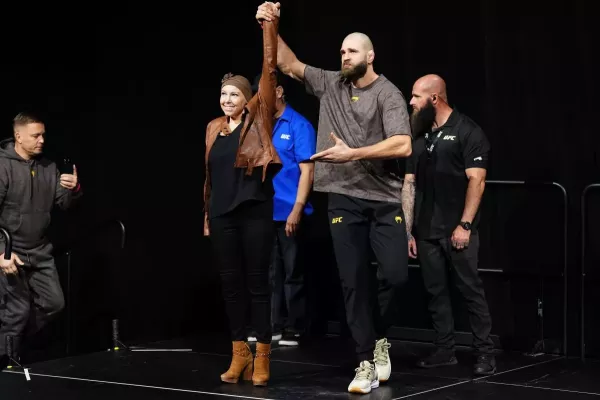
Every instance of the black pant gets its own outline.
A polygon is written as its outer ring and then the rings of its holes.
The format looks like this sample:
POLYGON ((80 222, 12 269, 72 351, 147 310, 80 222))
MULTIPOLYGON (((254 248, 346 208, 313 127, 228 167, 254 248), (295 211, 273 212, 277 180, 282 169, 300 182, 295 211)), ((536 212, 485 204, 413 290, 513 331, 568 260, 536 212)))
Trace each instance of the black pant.
POLYGON ((246 327, 249 320, 259 343, 271 344, 271 294, 269 282, 269 269, 274 233, 272 217, 272 200, 257 204, 245 204, 224 215, 210 220, 210 238, 216 261, 218 265, 222 286, 222 291, 230 326, 232 341, 245 341, 247 337, 246 327), (246 298, 249 294, 251 304, 250 311, 251 315, 248 319, 246 298))
POLYGON ((306 296, 304 282, 304 266, 300 257, 299 246, 302 239, 304 224, 301 224, 295 236, 287 237, 285 231, 286 221, 275 221, 275 235, 271 266, 272 304, 272 311, 271 315, 274 333, 284 330, 296 333, 303 333, 305 329, 306 307, 306 296), (284 304, 287 311, 287 319, 281 314, 284 304))
POLYGON ((23 337, 28 337, 39 331, 59 313, 64 307, 64 298, 55 264, 50 252, 51 245, 44 245, 30 252, 26 251, 13 250, 25 264, 18 267, 18 275, 6 275, 0 272, 0 355, 5 354, 6 336, 14 336, 15 352, 19 352, 19 345, 23 337))
POLYGON ((478 353, 488 353, 493 349, 494 344, 490 337, 491 325, 491 318, 485 296, 483 285, 477 270, 478 260, 479 238, 478 234, 473 233, 470 238, 469 247, 463 250, 454 249, 449 238, 437 240, 421 240, 417 241, 417 247, 424 283, 430 296, 429 309, 432 314, 433 326, 436 333, 435 345, 445 349, 454 350, 455 343, 454 336, 454 324, 449 287, 450 280, 455 284, 466 303, 473 335, 473 345, 478 353))
POLYGON ((394 300, 395 289, 406 282, 408 275, 408 249, 406 229, 401 204, 366 200, 338 194, 329 194, 328 212, 333 245, 341 281, 345 304, 347 322, 354 340, 359 361, 372 360, 375 343, 378 337, 383 337, 393 322, 394 300), (378 263, 379 288, 377 294, 371 289, 372 275, 375 271, 370 270, 371 248, 378 263), (378 310, 373 306, 378 301, 378 310))

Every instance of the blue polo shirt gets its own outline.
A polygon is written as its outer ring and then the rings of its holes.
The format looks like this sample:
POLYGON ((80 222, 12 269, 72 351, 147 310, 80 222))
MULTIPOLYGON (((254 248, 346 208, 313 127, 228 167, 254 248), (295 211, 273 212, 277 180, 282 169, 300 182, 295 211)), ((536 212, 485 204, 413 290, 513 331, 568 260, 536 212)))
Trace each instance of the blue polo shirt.
MULTIPOLYGON (((284 112, 275 123, 272 140, 284 167, 273 177, 273 184, 275 192, 274 199, 274 208, 273 221, 286 221, 295 204, 300 176, 300 170, 299 163, 309 160, 316 151, 316 134, 314 128, 308 120, 287 104, 284 112)), ((313 213, 313 207, 308 201, 303 211, 307 216, 313 213)))

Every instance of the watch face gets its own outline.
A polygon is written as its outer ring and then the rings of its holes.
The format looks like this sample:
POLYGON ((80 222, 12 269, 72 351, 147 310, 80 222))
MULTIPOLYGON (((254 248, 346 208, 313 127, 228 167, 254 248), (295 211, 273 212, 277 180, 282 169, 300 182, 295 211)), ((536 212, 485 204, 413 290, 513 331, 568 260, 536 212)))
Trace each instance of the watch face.
POLYGON ((465 230, 470 230, 471 228, 471 224, 468 222, 463 222, 462 225, 465 230))

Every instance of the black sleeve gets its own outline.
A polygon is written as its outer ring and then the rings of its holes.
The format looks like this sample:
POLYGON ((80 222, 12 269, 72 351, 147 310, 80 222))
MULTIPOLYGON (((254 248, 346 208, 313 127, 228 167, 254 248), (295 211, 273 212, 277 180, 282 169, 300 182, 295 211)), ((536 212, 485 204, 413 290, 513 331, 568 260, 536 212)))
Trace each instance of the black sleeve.
POLYGON ((406 158, 405 165, 405 174, 416 174, 416 161, 413 153, 410 157, 406 158))
POLYGON ((412 152, 410 157, 406 158, 405 167, 405 174, 411 174, 416 175, 418 166, 418 161, 419 157, 422 152, 421 146, 421 142, 418 140, 413 140, 412 145, 412 152))
POLYGON ((476 126, 464 135, 462 139, 462 150, 465 167, 465 169, 472 168, 482 168, 487 169, 490 149, 490 145, 483 131, 480 127, 476 126))

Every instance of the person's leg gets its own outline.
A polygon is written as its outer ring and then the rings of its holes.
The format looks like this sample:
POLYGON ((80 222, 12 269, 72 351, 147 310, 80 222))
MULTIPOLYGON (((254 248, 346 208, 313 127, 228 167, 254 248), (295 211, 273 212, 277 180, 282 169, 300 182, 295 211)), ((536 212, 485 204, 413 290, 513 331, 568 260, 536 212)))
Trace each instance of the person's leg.
POLYGON ((282 314, 282 309, 285 303, 284 283, 285 275, 283 254, 285 237, 285 222, 275 221, 274 224, 275 233, 273 242, 274 242, 271 259, 270 272, 270 278, 272 294, 271 299, 271 320, 272 324, 273 340, 279 340, 284 328, 286 320, 282 314))
MULTIPOLYGON (((18 274, 10 275, 6 275, 0 272, 0 360, 6 355, 6 336, 12 336, 14 345, 14 357, 18 356, 20 342, 25 332, 26 327, 28 323, 31 307, 31 296, 27 281, 27 274, 24 268, 18 267, 18 274)), ((27 259, 23 257, 22 260, 27 259)))
POLYGON ((454 337, 454 324, 448 280, 448 270, 445 250, 440 240, 418 240, 417 247, 423 280, 426 289, 430 297, 429 304, 429 310, 431 314, 433 328, 436 333, 435 341, 436 351, 430 356, 420 360, 417 365, 424 368, 429 368, 447 365, 453 365, 457 363, 454 353, 455 342, 454 337))
POLYGON ((232 358, 229 369, 221 375, 221 381, 236 384, 244 371, 243 380, 251 379, 253 368, 253 358, 250 349, 245 341, 246 337, 247 313, 245 298, 243 267, 241 231, 239 220, 234 216, 223 216, 215 218, 210 221, 210 239, 214 261, 218 267, 221 284, 221 290, 229 323, 230 332, 232 343, 232 358))
POLYGON ((371 389, 379 386, 376 369, 372 363, 376 336, 374 328, 371 299, 369 297, 369 227, 368 220, 364 212, 364 205, 361 200, 347 196, 335 194, 329 194, 328 214, 330 222, 330 230, 345 303, 346 317, 349 328, 356 345, 356 350, 359 366, 356 370, 356 375, 348 387, 348 392, 359 393, 369 393, 371 389))
MULTIPOLYGON (((244 219, 242 247, 246 274, 246 284, 251 300, 251 315, 252 327, 256 334, 256 355, 254 363, 254 373, 252 377, 255 386, 265 386, 270 378, 270 364, 269 360, 271 348, 272 335, 271 318, 271 287, 269 283, 269 268, 275 233, 272 217, 272 204, 269 212, 265 215, 261 210, 253 211, 244 219)), ((268 208, 267 205, 257 206, 268 208)))
POLYGON ((30 290, 33 303, 31 307, 29 322, 26 328, 25 336, 30 337, 34 335, 43 328, 59 314, 64 308, 65 303, 58 272, 53 257, 49 254, 32 257, 33 264, 28 271, 28 283, 30 290))
POLYGON ((228 318, 232 341, 246 341, 245 328, 247 317, 244 288, 243 261, 241 249, 242 243, 240 225, 235 217, 223 216, 212 219, 210 223, 210 240, 213 253, 213 258, 218 268, 221 282, 221 290, 228 318))
POLYGON ((394 321, 394 311, 396 307, 394 301, 397 290, 405 284, 408 278, 408 247, 406 229, 401 204, 383 203, 373 205, 373 219, 371 223, 370 238, 372 247, 378 266, 379 289, 377 295, 379 310, 378 320, 376 326, 378 338, 383 338, 394 321))
POLYGON ((284 272, 285 270, 284 286, 285 296, 288 313, 288 317, 285 334, 279 344, 289 346, 298 346, 301 335, 304 333, 306 320, 306 299, 304 273, 304 266, 300 258, 299 249, 299 244, 303 233, 301 227, 295 236, 286 236, 280 237, 280 242, 283 258, 284 272))
POLYGON ((369 296, 368 221, 362 210, 362 206, 359 200, 346 196, 330 193, 328 211, 333 247, 343 292, 348 326, 355 342, 358 361, 372 360, 375 341, 375 332, 369 296))
POLYGON ((370 202, 372 215, 370 230, 370 242, 378 264, 378 290, 377 297, 379 309, 376 310, 376 322, 377 342, 375 346, 374 359, 380 382, 384 382, 389 379, 391 372, 391 363, 388 350, 390 346, 385 337, 388 329, 393 324, 396 310, 395 297, 399 288, 406 283, 408 276, 408 242, 402 207, 400 203, 376 202, 370 202))
POLYGON ((495 373, 496 369, 495 359, 492 353, 494 345, 490 335, 492 323, 482 281, 478 273, 479 234, 472 234, 467 249, 457 250, 452 247, 449 240, 445 241, 445 245, 450 256, 454 281, 466 303, 473 335, 473 343, 478 359, 473 369, 476 374, 486 375, 495 373))
POLYGON ((251 302, 251 320, 252 327, 256 334, 257 342, 270 344, 272 340, 271 313, 271 287, 269 283, 269 270, 275 230, 272 221, 258 218, 244 219, 242 249, 243 253, 247 290, 249 291, 251 302))

